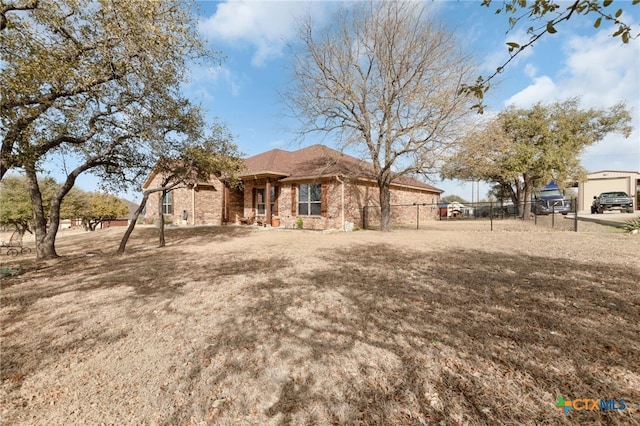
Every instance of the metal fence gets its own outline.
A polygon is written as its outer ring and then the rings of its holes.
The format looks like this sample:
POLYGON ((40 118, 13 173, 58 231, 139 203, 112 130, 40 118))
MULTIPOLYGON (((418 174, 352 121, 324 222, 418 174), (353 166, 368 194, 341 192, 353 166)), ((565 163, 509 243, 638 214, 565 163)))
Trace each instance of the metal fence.
MULTIPOLYGON (((563 202, 542 204, 536 200, 517 205, 511 203, 501 202, 456 203, 435 205, 429 204, 413 204, 391 205, 391 225, 395 228, 408 228, 419 229, 431 220, 458 222, 473 221, 486 222, 488 227, 493 230, 495 221, 520 221, 535 226, 561 230, 578 231, 577 199, 564 199, 563 202)), ((362 210, 362 228, 367 229, 373 229, 380 226, 380 206, 364 206, 362 210)))
MULTIPOLYGON (((421 220, 424 222, 428 220, 438 219, 438 206, 431 204, 399 204, 391 205, 391 222, 393 227, 403 227, 419 229, 421 220)), ((380 226, 381 214, 380 206, 364 206, 362 210, 362 225, 363 229, 372 229, 380 226)))

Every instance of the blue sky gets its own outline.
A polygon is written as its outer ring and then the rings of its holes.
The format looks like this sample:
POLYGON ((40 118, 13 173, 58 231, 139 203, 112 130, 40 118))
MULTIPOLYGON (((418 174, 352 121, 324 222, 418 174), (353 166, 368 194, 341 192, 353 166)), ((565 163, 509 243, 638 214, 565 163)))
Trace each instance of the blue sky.
MULTIPOLYGON (((220 2, 208 1, 199 2, 199 30, 214 49, 222 52, 226 59, 220 66, 190 69, 190 82, 184 85, 185 92, 193 101, 202 105, 211 119, 216 117, 228 125, 240 150, 249 156, 275 148, 292 150, 319 142, 332 146, 331 139, 308 138, 301 145, 293 143, 295 135, 287 129, 295 124, 285 117, 288 113, 279 96, 287 87, 288 43, 295 41, 295 30, 297 19, 309 12, 318 25, 328 21, 339 3, 324 1, 271 1, 237 0, 220 2)), ((612 27, 593 28, 594 17, 577 16, 558 26, 558 34, 544 36, 533 48, 527 50, 508 66, 498 79, 499 84, 488 91, 486 115, 493 114, 510 104, 525 108, 537 102, 552 102, 580 96, 584 107, 605 108, 625 99, 632 110, 634 129, 640 128, 640 40, 634 40, 628 45, 622 45, 620 40, 610 37, 612 27)), ((505 43, 509 41, 524 42, 529 22, 507 34, 508 24, 506 15, 496 15, 477 1, 451 1, 430 1, 424 5, 457 35, 461 45, 477 59, 482 75, 491 74, 508 56, 505 43)), ((640 170, 640 130, 635 130, 629 139, 613 134, 587 150, 582 157, 582 164, 588 171, 609 170, 640 170)), ((471 200, 472 183, 450 181, 442 182, 434 175, 432 184, 444 190, 446 195, 455 194, 471 200)), ((622 21, 635 24, 637 33, 640 20, 640 6, 632 7, 630 1, 616 0, 610 8, 627 7, 622 21)), ((487 185, 480 185, 480 198, 486 195, 487 185)), ((501 0, 494 0, 495 5, 501 4, 501 0)))

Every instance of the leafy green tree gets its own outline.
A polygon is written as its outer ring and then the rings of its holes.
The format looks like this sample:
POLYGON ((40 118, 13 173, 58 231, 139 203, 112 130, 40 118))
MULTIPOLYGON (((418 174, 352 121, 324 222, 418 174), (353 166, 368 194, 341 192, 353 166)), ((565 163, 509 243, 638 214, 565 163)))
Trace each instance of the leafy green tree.
POLYGON ((526 43, 522 44, 511 41, 507 43, 509 58, 490 75, 478 77, 475 84, 465 86, 461 89, 466 93, 473 93, 480 101, 472 107, 483 113, 482 100, 485 92, 489 89, 491 81, 513 60, 523 51, 531 46, 546 34, 552 34, 557 33, 560 24, 573 18, 586 17, 593 19, 592 24, 595 29, 607 24, 613 26, 611 37, 618 37, 625 45, 640 36, 640 25, 625 14, 625 10, 629 11, 634 7, 640 6, 640 0, 623 1, 603 0, 572 0, 568 2, 556 0, 483 0, 481 5, 490 9, 499 3, 495 10, 495 14, 504 14, 508 16, 509 27, 508 33, 520 25, 528 25, 527 32, 529 39, 526 43))
POLYGON ((463 204, 468 202, 460 196, 453 194, 441 198, 441 202, 444 203, 452 203, 457 202, 463 204))
POLYGON ((82 190, 74 187, 68 193, 64 198, 60 210, 60 219, 68 219, 74 221, 85 217, 89 214, 91 193, 82 190))
POLYGON ((127 204, 121 199, 111 194, 97 193, 93 193, 91 196, 91 216, 89 219, 89 229, 94 230, 97 225, 109 220, 113 220, 124 217, 127 217, 129 212, 127 204))
POLYGON ((502 201, 507 200, 512 201, 511 192, 511 188, 507 185, 506 187, 500 184, 495 184, 488 190, 489 199, 493 201, 502 201))
POLYGON ((10 226, 13 227, 23 236, 26 231, 31 232, 29 225, 32 219, 32 213, 29 195, 25 179, 18 176, 8 176, 0 182, 0 225, 4 227, 10 226))
POLYGON ((80 174, 88 171, 100 177, 106 185, 126 185, 137 181, 153 163, 153 156, 159 146, 175 143, 185 137, 197 137, 202 130, 202 117, 200 111, 179 94, 187 60, 216 56, 204 49, 199 37, 189 3, 182 0, 142 1, 99 0, 92 2, 78 0, 34 1, 6 0, 0 8, 0 54, 3 59, 3 71, 0 75, 0 85, 3 91, 0 101, 2 145, 0 149, 0 179, 12 168, 22 169, 27 179, 32 205, 38 259, 56 257, 55 242, 62 201, 80 174), (75 164, 52 199, 49 211, 45 212, 38 174, 47 161, 57 157, 64 159, 66 164, 75 164), (47 218, 51 224, 47 229, 47 218))
MULTIPOLYGON (((33 213, 29 194, 27 181, 24 176, 14 175, 7 175, 0 183, 0 226, 13 226, 22 236, 27 232, 31 232, 31 224, 33 221, 33 213)), ((48 207, 55 191, 57 187, 56 183, 51 177, 41 179, 41 184, 44 206, 48 207)))
POLYGON ((81 220, 84 228, 89 231, 94 231, 96 227, 106 221, 113 220, 128 215, 128 208, 126 202, 114 195, 94 192, 88 193, 73 189, 64 200, 61 211, 61 216, 70 219, 77 219, 81 220), (74 192, 79 195, 73 197, 74 192), (67 203, 71 200, 72 204, 67 203))
MULTIPOLYGON (((96 226, 104 221, 126 216, 128 212, 128 208, 125 202, 115 195, 83 191, 73 187, 64 199, 60 211, 61 219, 82 220, 86 230, 94 230, 96 226)), ((14 226, 20 233, 31 232, 30 225, 33 219, 33 214, 27 179, 23 176, 7 175, 0 183, 0 226, 14 226)), ((39 178, 45 212, 49 209, 50 201, 61 186, 51 177, 39 178)))
POLYGON ((330 25, 320 30, 313 27, 311 20, 302 24, 299 33, 301 43, 293 48, 292 87, 287 97, 292 110, 300 122, 302 136, 314 132, 334 135, 342 148, 359 150, 372 163, 378 187, 381 210, 381 231, 389 231, 391 227, 390 186, 396 177, 418 173, 428 176, 437 172, 442 155, 451 147, 460 123, 470 112, 469 98, 460 92, 463 83, 469 80, 475 71, 470 58, 462 53, 453 35, 437 23, 427 18, 424 4, 408 1, 379 2, 371 1, 338 12, 330 25))
POLYGON ((631 132, 630 122, 631 117, 624 104, 618 104, 608 110, 592 109, 584 110, 579 108, 579 100, 571 100, 545 105, 539 103, 528 109, 507 108, 485 126, 470 131, 460 145, 460 149, 449 159, 442 171, 442 177, 466 180, 480 180, 500 186, 502 194, 507 194, 525 217, 529 217, 531 193, 537 186, 546 184, 553 179, 560 185, 570 180, 579 180, 585 173, 578 159, 584 148, 603 139, 607 134, 616 132, 628 137, 631 132))

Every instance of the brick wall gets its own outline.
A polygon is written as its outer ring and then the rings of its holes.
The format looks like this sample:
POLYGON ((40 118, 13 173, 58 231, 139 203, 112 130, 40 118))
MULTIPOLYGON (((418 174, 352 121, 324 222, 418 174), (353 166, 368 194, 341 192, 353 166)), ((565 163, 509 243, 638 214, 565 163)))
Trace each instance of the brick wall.
MULTIPOLYGON (((375 183, 344 181, 344 195, 342 183, 333 177, 320 182, 306 181, 299 183, 322 183, 324 203, 323 212, 321 216, 297 216, 297 190, 299 184, 272 182, 271 185, 278 188, 277 211, 272 214, 280 219, 280 226, 288 228, 296 228, 300 217, 302 221, 304 229, 342 229, 342 200, 344 196, 344 222, 350 222, 357 228, 363 227, 363 207, 368 206, 379 206, 379 191, 375 183)), ((225 223, 238 223, 238 217, 252 217, 255 212, 253 194, 254 188, 266 188, 266 179, 249 180, 244 183, 244 190, 225 188, 223 183, 216 180, 209 186, 197 186, 194 190, 190 188, 181 188, 173 190, 173 214, 164 216, 169 223, 182 224, 183 211, 187 210, 187 224, 206 224, 219 225, 225 223)), ((415 223, 418 208, 421 221, 438 218, 437 209, 432 207, 440 202, 438 194, 420 190, 395 187, 391 188, 391 205, 405 204, 410 206, 400 207, 392 206, 392 225, 415 223), (416 207, 413 203, 428 205, 416 207)), ((158 220, 158 201, 160 196, 160 192, 149 195, 145 218, 149 222, 158 220)), ((379 226, 380 208, 368 207, 366 211, 366 227, 379 226)), ((158 187, 160 179, 156 177, 148 187, 158 187)), ((265 220, 265 215, 260 215, 256 219, 265 220)))
MULTIPOLYGON (((279 193, 278 200, 278 216, 281 226, 292 229, 297 227, 298 218, 302 219, 303 229, 342 229, 342 183, 333 178, 321 182, 326 193, 323 197, 326 201, 325 214, 321 216, 297 216, 297 188, 299 184, 283 183, 277 184, 279 193)), ((436 193, 404 188, 392 187, 391 196, 392 204, 411 204, 411 206, 402 208, 392 208, 392 223, 415 223, 416 217, 416 208, 413 203, 421 204, 426 203, 428 207, 420 207, 420 220, 437 219, 437 208, 429 208, 440 201, 436 193)), ((346 180, 344 184, 344 221, 353 223, 355 227, 362 227, 363 221, 363 207, 368 206, 379 206, 379 190, 374 183, 352 182, 346 180)), ((265 187, 266 180, 256 180, 245 183, 244 204, 244 217, 250 217, 253 212, 253 187, 265 187)), ((379 209, 367 209, 367 221, 369 226, 375 226, 379 224, 379 209), (375 215, 377 210, 377 220, 375 215)), ((316 181, 302 181, 299 183, 321 183, 316 181)), ((264 216, 257 216, 258 219, 264 219, 264 216)))
POLYGON ((226 217, 226 222, 231 224, 236 223, 238 217, 244 217, 244 190, 237 188, 228 188, 228 196, 226 205, 228 210, 226 217))
MULTIPOLYGON (((167 214, 164 216, 167 224, 183 224, 183 216, 185 210, 187 213, 187 217, 186 224, 191 225, 209 224, 210 225, 222 225, 224 210, 224 198, 225 194, 224 185, 220 180, 214 180, 211 184, 198 186, 194 189, 190 188, 178 188, 171 191, 172 195, 172 203, 173 209, 172 214, 167 214)), ((159 200, 161 196, 161 191, 150 194, 147 202, 145 218, 145 223, 157 223, 159 216, 159 200)), ((156 176, 150 183, 147 188, 156 188, 160 186, 162 177, 156 176)))
MULTIPOLYGON (((419 209, 419 220, 431 220, 439 218, 436 206, 439 202, 439 194, 417 189, 391 186, 391 225, 415 224, 417 219, 417 210, 419 209), (421 205, 417 208, 414 203, 421 205)), ((353 223, 357 227, 363 227, 363 211, 366 216, 366 227, 377 227, 380 223, 380 213, 379 202, 379 189, 375 183, 353 183, 346 184, 349 189, 345 191, 348 195, 345 200, 349 214, 346 220, 353 223)))

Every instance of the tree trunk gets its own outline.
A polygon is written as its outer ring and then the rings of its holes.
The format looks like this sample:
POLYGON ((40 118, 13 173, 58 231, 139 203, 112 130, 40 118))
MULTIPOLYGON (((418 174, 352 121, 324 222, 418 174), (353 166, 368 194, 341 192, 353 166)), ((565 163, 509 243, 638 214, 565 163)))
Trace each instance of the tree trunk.
POLYGON ((159 220, 158 224, 159 228, 159 247, 165 247, 164 225, 163 202, 167 192, 166 190, 163 190, 159 199, 158 211, 159 213, 159 220))
POLYGON ((125 252, 125 248, 129 238, 133 231, 137 222, 139 215, 141 214, 145 207, 150 193, 144 190, 143 194, 143 198, 139 206, 134 214, 120 243, 119 247, 117 251, 118 254, 122 254, 125 252))
POLYGON ((34 165, 27 165, 25 168, 25 174, 27 181, 31 201, 33 216, 36 250, 36 258, 39 260, 45 260, 59 257, 58 256, 55 249, 55 236, 57 232, 57 222, 55 230, 49 229, 49 234, 47 231, 47 220, 44 211, 42 199, 42 195, 40 191, 36 173, 34 165))
POLYGON ((525 182, 524 187, 522 193, 524 200, 523 218, 528 220, 531 216, 531 197, 533 189, 533 184, 525 182))
POLYGON ((44 208, 36 172, 35 164, 27 164, 24 167, 29 189, 34 219, 34 226, 36 233, 36 257, 39 261, 58 257, 55 248, 55 242, 60 222, 60 210, 62 201, 73 187, 76 179, 81 173, 95 166, 97 163, 87 162, 72 171, 67 177, 65 181, 52 198, 49 210, 49 218, 47 219, 44 213, 44 208))
POLYGON ((391 200, 390 187, 388 183, 379 183, 379 193, 381 214, 380 221, 380 231, 387 232, 391 231, 391 209, 390 202, 391 200))
POLYGON ((534 183, 534 179, 530 177, 530 173, 526 173, 523 177, 522 189, 520 192, 520 196, 522 197, 523 205, 522 214, 523 219, 529 219, 531 215, 531 196, 533 192, 534 183))

